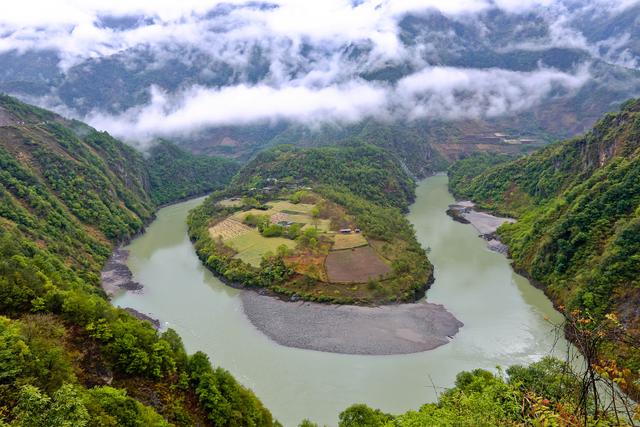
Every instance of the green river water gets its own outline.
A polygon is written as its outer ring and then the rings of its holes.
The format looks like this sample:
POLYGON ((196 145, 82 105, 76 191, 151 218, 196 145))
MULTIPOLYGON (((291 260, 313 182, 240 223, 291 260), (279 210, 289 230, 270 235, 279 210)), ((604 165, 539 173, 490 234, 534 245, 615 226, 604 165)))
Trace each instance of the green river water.
POLYGON ((431 248, 429 256, 435 267, 435 282, 427 293, 428 301, 445 305, 464 325, 450 343, 431 351, 407 355, 385 356, 364 356, 344 355, 290 348, 276 344, 254 328, 243 312, 238 290, 227 287, 201 265, 187 236, 185 220, 189 210, 201 203, 202 199, 193 200, 161 209, 146 233, 130 243, 128 264, 134 276, 145 287, 141 293, 125 292, 112 299, 115 305, 133 308, 160 320, 164 328, 173 327, 182 337, 189 353, 200 349, 208 353, 213 363, 229 370, 245 385, 253 389, 262 401, 285 426, 295 426, 304 418, 335 427, 339 412, 354 403, 364 403, 391 413, 403 412, 435 399, 440 389, 452 385, 458 372, 480 367, 489 369, 533 362, 548 354, 565 355, 567 344, 562 337, 557 337, 549 321, 558 323, 562 318, 543 293, 513 271, 504 255, 489 251, 472 226, 454 222, 444 213, 453 199, 447 190, 447 176, 439 175, 421 181, 417 189, 417 198, 408 215, 423 246, 431 248))

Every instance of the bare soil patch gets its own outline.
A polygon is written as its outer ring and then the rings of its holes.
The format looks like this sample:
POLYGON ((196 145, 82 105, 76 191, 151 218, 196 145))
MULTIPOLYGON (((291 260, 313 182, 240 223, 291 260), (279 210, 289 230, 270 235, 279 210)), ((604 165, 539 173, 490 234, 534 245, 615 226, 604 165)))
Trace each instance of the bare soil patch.
POLYGON ((364 283, 370 280, 376 280, 387 275, 391 272, 390 266, 385 263, 370 246, 330 252, 325 263, 325 267, 330 281, 338 283, 364 283))

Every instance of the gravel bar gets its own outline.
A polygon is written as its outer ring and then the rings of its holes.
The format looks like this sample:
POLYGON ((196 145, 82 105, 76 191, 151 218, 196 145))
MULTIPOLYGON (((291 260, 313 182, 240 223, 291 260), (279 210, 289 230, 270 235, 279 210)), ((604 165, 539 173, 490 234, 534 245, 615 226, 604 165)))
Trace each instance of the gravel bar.
POLYGON ((346 354, 377 355, 407 354, 431 350, 448 343, 463 324, 441 305, 426 302, 372 307, 321 304, 308 302, 288 302, 252 291, 242 291, 241 298, 245 313, 255 327, 277 343, 291 347, 346 354))

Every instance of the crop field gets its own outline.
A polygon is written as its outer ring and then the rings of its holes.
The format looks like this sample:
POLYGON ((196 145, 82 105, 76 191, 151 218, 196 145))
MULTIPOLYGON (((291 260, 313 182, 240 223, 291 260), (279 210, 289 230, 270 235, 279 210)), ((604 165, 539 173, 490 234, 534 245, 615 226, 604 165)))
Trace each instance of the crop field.
POLYGON ((384 262, 370 246, 366 246, 357 248, 330 252, 325 263, 325 267, 329 280, 336 283, 365 283, 371 279, 379 279, 387 275, 391 272, 391 268, 384 262))
POLYGON ((311 212, 315 205, 311 204, 296 204, 286 201, 276 201, 267 203, 271 207, 267 210, 253 209, 237 212, 231 217, 242 223, 248 215, 262 216, 267 215, 272 223, 277 223, 281 221, 290 221, 296 223, 303 224, 303 230, 314 226, 321 232, 327 233, 330 229, 331 222, 327 219, 315 219, 311 216, 311 212))
MULTIPOLYGON (((311 228, 317 227, 318 231, 324 233, 328 233, 330 229, 330 220, 320 219, 315 221, 309 220, 308 221, 302 228, 304 230, 311 228)), ((292 220, 292 221, 296 222, 300 222, 293 219, 292 220)))
POLYGON ((290 213, 297 214, 295 213, 306 214, 310 214, 315 205, 311 204, 306 204, 302 203, 296 204, 286 201, 275 201, 266 203, 272 208, 270 209, 281 212, 290 213))
POLYGON ((214 239, 222 238, 223 242, 229 240, 246 233, 252 231, 252 229, 233 218, 229 217, 219 222, 213 226, 209 228, 209 232, 210 236, 214 239))
POLYGON ((233 218, 241 222, 249 215, 261 216, 264 215, 270 216, 277 213, 276 211, 271 210, 249 209, 251 210, 243 211, 239 211, 233 214, 232 217, 233 218))
POLYGON ((271 223, 277 224, 278 223, 284 221, 292 221, 291 217, 287 214, 282 212, 279 212, 272 215, 271 215, 270 219, 271 223))
POLYGON ((326 255, 310 254, 301 254, 294 256, 286 257, 285 261, 287 265, 294 269, 297 273, 306 275, 322 282, 328 282, 328 278, 324 266, 326 255))
POLYGON ((364 236, 360 233, 352 233, 350 234, 336 234, 333 236, 334 242, 332 249, 333 251, 355 248, 368 245, 368 242, 364 236))
POLYGON ((244 262, 259 268, 262 257, 268 252, 275 252, 280 245, 284 245, 292 249, 297 245, 293 240, 277 237, 266 238, 261 235, 258 230, 249 228, 249 231, 224 242, 238 252, 235 257, 240 259, 244 262))
POLYGON ((241 207, 243 204, 242 200, 238 199, 239 198, 236 198, 232 199, 226 199, 220 200, 217 204, 223 207, 241 207))

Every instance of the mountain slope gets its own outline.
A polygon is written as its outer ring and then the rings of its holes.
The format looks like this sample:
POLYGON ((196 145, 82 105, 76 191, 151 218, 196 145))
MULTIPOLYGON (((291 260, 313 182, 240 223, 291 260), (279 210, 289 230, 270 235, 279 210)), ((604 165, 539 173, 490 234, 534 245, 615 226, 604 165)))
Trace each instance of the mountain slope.
POLYGON ((110 306, 100 287, 100 269, 110 255, 113 245, 138 233, 152 216, 155 206, 149 195, 150 183, 142 155, 106 134, 98 132, 80 123, 68 121, 52 113, 0 96, 0 344, 0 420, 9 422, 19 419, 27 425, 169 425, 272 425, 271 415, 251 392, 240 385, 225 370, 212 369, 204 353, 187 356, 178 335, 170 330, 159 335, 149 323, 135 319, 124 311, 110 306))
MULTIPOLYGON (((95 16, 96 46, 88 50, 86 41, 77 46, 72 34, 59 35, 79 51, 67 53, 68 45, 40 43, 18 31, 3 35, 6 46, 0 54, 0 90, 66 110, 120 132, 122 137, 176 135, 181 144, 195 152, 223 155, 248 160, 261 149, 288 142, 307 146, 333 143, 356 138, 394 149, 416 176, 426 176, 471 151, 506 152, 531 151, 531 147, 510 143, 520 137, 541 143, 557 138, 570 137, 588 129, 601 114, 619 106, 626 98, 640 94, 640 78, 637 16, 640 6, 629 1, 619 7, 597 3, 560 0, 541 5, 512 8, 493 5, 475 12, 445 13, 442 5, 414 7, 393 15, 389 36, 396 47, 384 55, 374 30, 335 35, 327 39, 277 32, 262 33, 250 17, 275 14, 287 5, 255 2, 239 5, 218 5, 185 18, 185 29, 192 25, 194 38, 172 38, 172 24, 138 11, 131 16, 95 16), (278 110, 273 102, 262 107, 269 113, 252 116, 250 109, 220 122, 202 106, 195 107, 201 117, 194 122, 183 120, 192 114, 178 114, 182 119, 166 120, 171 112, 179 112, 195 94, 210 93, 212 100, 227 89, 279 89, 291 87, 341 87, 353 83, 373 88, 391 88, 392 109, 406 101, 406 108, 391 114, 383 109, 353 118, 337 117, 319 121, 278 110), (419 91, 403 102, 403 89, 429 80, 433 90, 419 91), (552 72, 580 81, 567 86, 540 76, 552 72), (442 79, 429 73, 433 70, 463 75, 462 81, 442 79), (151 29, 159 34, 153 43, 137 38, 151 29)), ((355 2, 347 9, 368 10, 370 2, 355 2)), ((380 14, 390 5, 385 3, 371 13, 380 14)), ((345 97, 337 103, 350 104, 345 97)))
MULTIPOLYGON (((475 159, 466 160, 451 168, 452 189, 457 196, 476 200, 482 207, 518 217, 518 223, 503 226, 498 233, 508 246, 516 268, 525 271, 544 286, 548 294, 559 304, 584 311, 597 322, 610 312, 615 312, 623 325, 630 334, 637 337, 640 332, 640 281, 640 100, 631 100, 619 112, 607 114, 584 136, 555 144, 530 156, 490 168, 475 178, 465 178, 460 175, 475 159)), ((617 344, 606 351, 622 360, 624 366, 636 372, 640 369, 640 350, 632 345, 617 344)))
POLYGON ((415 183, 390 152, 372 145, 354 143, 344 146, 301 149, 290 146, 282 146, 262 152, 242 168, 230 185, 235 186, 246 186, 252 183, 257 184, 268 178, 282 179, 287 178, 301 184, 312 183, 343 187, 347 187, 354 194, 379 204, 406 209, 413 200, 415 183))
POLYGON ((162 204, 191 197, 220 189, 228 183, 239 167, 238 163, 225 158, 202 155, 195 155, 168 141, 159 141, 150 148, 146 162, 148 168, 152 201, 157 204, 162 204))

